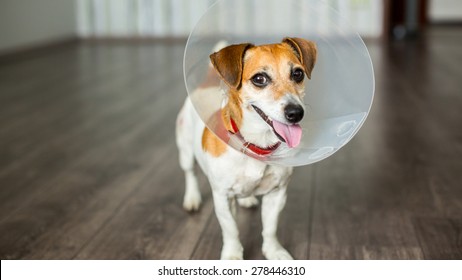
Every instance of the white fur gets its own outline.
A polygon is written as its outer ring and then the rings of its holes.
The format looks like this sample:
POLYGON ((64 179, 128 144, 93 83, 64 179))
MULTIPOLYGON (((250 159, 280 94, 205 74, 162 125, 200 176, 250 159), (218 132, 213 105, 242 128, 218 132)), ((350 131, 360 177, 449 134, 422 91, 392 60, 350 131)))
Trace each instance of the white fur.
MULTIPOLYGON (((243 259, 243 248, 239 239, 238 227, 234 218, 233 210, 235 198, 238 197, 238 203, 246 207, 255 206, 258 202, 254 195, 263 195, 262 203, 263 245, 262 249, 264 256, 268 259, 292 259, 291 255, 280 245, 276 235, 279 214, 285 205, 287 185, 293 168, 270 165, 249 157, 229 147, 226 152, 218 157, 213 156, 204 151, 201 145, 201 141, 204 125, 195 111, 188 97, 178 116, 177 123, 177 143, 179 150, 180 164, 186 175, 186 185, 183 206, 188 211, 197 210, 201 202, 200 194, 196 177, 194 171, 194 161, 197 160, 208 178, 212 188, 215 212, 222 230, 223 244, 221 259, 243 259)), ((248 112, 244 117, 244 127, 248 125, 252 130, 252 119, 256 116, 250 116, 248 112)), ((254 131, 260 126, 267 125, 260 120, 254 122, 254 131)))
MULTIPOLYGON (((189 98, 187 98, 183 107, 178 116, 177 122, 176 139, 179 150, 180 164, 185 173, 186 179, 186 185, 183 206, 188 211, 198 210, 201 200, 196 177, 194 173, 194 162, 197 161, 208 178, 212 189, 215 212, 222 230, 223 246, 221 253, 221 259, 243 259, 243 248, 239 239, 238 228, 234 217, 236 200, 242 207, 253 207, 257 205, 258 201, 255 196, 262 195, 262 210, 263 240, 262 249, 264 256, 268 259, 292 259, 291 255, 280 244, 276 235, 279 215, 286 202, 286 190, 293 168, 266 164, 228 147, 224 153, 216 157, 204 151, 202 144, 202 137, 205 125, 195 111, 189 98)), ((285 122, 284 109, 288 103, 295 103, 303 106, 302 100, 304 93, 303 84, 294 84, 292 92, 288 92, 276 100, 270 87, 259 89, 252 85, 250 81, 242 81, 241 97, 242 121, 240 125, 240 132, 245 140, 262 147, 268 147, 279 141, 272 129, 255 111, 251 105, 257 106, 267 114, 271 119, 285 122)), ((273 77, 276 86, 279 77, 288 77, 291 65, 287 62, 276 69, 269 68, 265 70, 273 77)), ((221 95, 220 87, 198 88, 193 95, 209 98, 221 95)), ((217 51, 226 44, 222 42, 216 47, 217 51)), ((244 60, 250 59, 250 50, 245 56, 244 60)), ((214 112, 206 112, 210 115, 214 112)))

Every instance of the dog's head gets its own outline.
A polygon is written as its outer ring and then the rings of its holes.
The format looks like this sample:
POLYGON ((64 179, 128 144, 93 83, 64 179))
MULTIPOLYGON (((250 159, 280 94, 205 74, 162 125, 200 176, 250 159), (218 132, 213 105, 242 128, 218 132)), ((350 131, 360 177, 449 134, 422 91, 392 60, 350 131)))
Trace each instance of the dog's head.
POLYGON ((268 45, 254 46, 250 44, 241 44, 228 46, 210 56, 213 65, 221 78, 229 88, 228 101, 224 110, 225 118, 232 118, 241 133, 246 140, 262 147, 267 147, 279 141, 285 141, 289 147, 294 147, 299 144, 302 132, 298 123, 303 119, 305 108, 303 101, 305 82, 305 77, 311 78, 311 73, 316 61, 317 50, 314 42, 298 38, 285 38, 281 43, 268 45))

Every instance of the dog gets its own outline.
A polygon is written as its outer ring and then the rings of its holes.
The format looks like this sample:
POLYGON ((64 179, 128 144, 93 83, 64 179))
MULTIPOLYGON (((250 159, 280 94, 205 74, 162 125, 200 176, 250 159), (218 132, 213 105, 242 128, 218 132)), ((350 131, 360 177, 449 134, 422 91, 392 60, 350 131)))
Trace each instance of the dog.
MULTIPOLYGON (((283 144, 294 149, 300 142, 302 130, 299 124, 305 114, 304 95, 306 78, 310 79, 317 58, 317 48, 314 42, 299 38, 284 38, 280 43, 256 46, 249 43, 237 44, 224 47, 210 55, 211 67, 228 89, 226 100, 219 113, 225 127, 231 135, 238 135, 244 142, 249 152, 262 156, 269 156, 283 144)), ((262 195, 262 234, 263 238, 262 251, 266 259, 292 259, 291 255, 279 242, 276 234, 279 215, 286 202, 286 190, 294 168, 267 164, 230 147, 207 128, 196 112, 188 96, 178 115, 176 123, 176 141, 179 151, 180 166, 185 173, 185 193, 182 207, 189 211, 197 211, 202 203, 194 168, 195 162, 199 162, 211 185, 215 212, 222 230, 223 246, 221 252, 221 259, 243 259, 243 248, 239 239, 238 228, 235 219, 235 200, 242 207, 255 207, 259 202, 256 196, 262 195)), ((218 95, 220 87, 215 87, 218 95)), ((198 92, 206 87, 199 87, 198 92)))

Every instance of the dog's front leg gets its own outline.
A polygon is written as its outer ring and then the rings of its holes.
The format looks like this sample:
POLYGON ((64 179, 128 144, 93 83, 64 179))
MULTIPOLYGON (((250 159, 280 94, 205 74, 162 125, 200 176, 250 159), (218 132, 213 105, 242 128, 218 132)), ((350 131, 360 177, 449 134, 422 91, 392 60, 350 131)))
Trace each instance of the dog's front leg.
POLYGON ((213 197, 215 209, 215 212, 222 230, 223 244, 221 255, 221 259, 230 259, 239 260, 243 259, 243 248, 239 240, 239 236, 238 229, 237 225, 232 213, 230 202, 228 196, 220 193, 216 191, 213 191, 213 197))
POLYGON ((277 189, 263 196, 262 203, 262 222, 263 230, 262 234, 263 238, 263 244, 262 248, 263 254, 266 258, 271 260, 275 259, 280 260, 288 260, 293 259, 289 252, 281 246, 277 238, 277 232, 278 220, 280 212, 284 208, 286 200, 286 186, 282 186, 277 189))

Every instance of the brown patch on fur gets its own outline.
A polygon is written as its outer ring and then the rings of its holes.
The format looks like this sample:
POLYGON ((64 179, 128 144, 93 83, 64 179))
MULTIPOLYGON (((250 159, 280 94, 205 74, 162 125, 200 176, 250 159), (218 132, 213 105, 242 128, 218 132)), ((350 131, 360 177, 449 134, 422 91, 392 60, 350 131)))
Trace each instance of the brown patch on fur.
POLYGON ((273 82, 268 86, 273 87, 272 92, 276 101, 288 92, 297 93, 296 87, 303 87, 303 84, 295 84, 290 78, 290 71, 287 71, 290 63, 294 67, 305 68, 290 45, 282 43, 284 44, 274 44, 259 46, 248 50, 243 73, 243 81, 251 80, 252 76, 259 72, 265 72, 266 68, 276 72, 273 73, 273 82))
POLYGON ((315 43, 301 38, 283 38, 283 42, 289 45, 293 48, 296 53, 298 58, 302 62, 305 69, 305 72, 308 78, 311 79, 311 73, 313 69, 316 62, 317 54, 317 48, 315 43))
POLYGON ((222 110, 222 119, 225 127, 228 131, 235 132, 231 124, 230 120, 232 118, 238 128, 240 128, 242 124, 243 118, 242 110, 241 106, 242 102, 240 98, 240 91, 232 89, 230 89, 228 93, 228 102, 222 110))
POLYGON ((226 47, 217 52, 210 55, 210 59, 214 67, 222 78, 225 83, 230 87, 236 89, 240 87, 242 74, 243 65, 243 61, 244 55, 247 49, 254 45, 247 43, 243 43, 245 44, 231 45, 226 47))
MULTIPOLYGON (((221 111, 221 116, 225 129, 231 132, 235 133, 235 132, 231 123, 231 117, 239 129, 242 123, 242 112, 240 100, 239 95, 239 91, 234 90, 230 90, 228 103, 225 106, 221 111)), ((214 134, 206 127, 203 132, 202 139, 202 147, 204 151, 210 154, 215 157, 219 157, 221 155, 225 152, 227 148, 227 144, 225 143, 214 134)))
POLYGON ((207 128, 205 128, 203 132, 202 139, 202 147, 204 151, 210 154, 215 157, 219 157, 221 155, 225 152, 227 148, 227 144, 226 144, 222 141, 214 134, 207 128))
MULTIPOLYGON (((285 38, 282 43, 257 46, 247 43, 228 46, 210 55, 211 62, 217 72, 215 75, 208 73, 208 75, 214 76, 214 86, 217 74, 229 87, 228 98, 228 102, 222 110, 221 115, 225 127, 228 131, 235 132, 230 121, 232 118, 238 129, 242 126, 243 119, 241 93, 242 89, 241 84, 248 81, 257 73, 271 69, 274 73, 273 81, 269 86, 273 87, 271 91, 276 100, 288 93, 300 94, 305 83, 296 83, 290 78, 292 68, 299 67, 305 70, 305 73, 309 79, 316 60, 316 46, 314 42, 298 38, 285 38)), ((207 129, 203 135, 202 142, 204 149, 214 155, 218 156, 225 151, 226 145, 221 141, 207 129), (214 141, 208 140, 212 135, 215 139, 214 141), (215 143, 216 139, 220 143, 215 143)), ((208 84, 207 80, 204 84, 208 84)))

